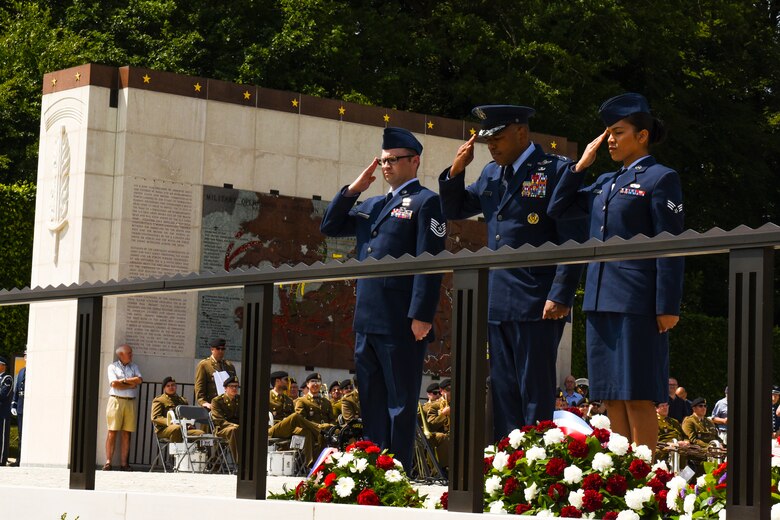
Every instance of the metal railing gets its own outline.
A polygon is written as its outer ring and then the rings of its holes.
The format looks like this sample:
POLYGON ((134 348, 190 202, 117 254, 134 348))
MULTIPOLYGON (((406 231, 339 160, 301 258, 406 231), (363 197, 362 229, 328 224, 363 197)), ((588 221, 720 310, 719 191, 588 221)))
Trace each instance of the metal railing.
MULTIPOLYGON (((138 402, 138 408, 136 416, 136 430, 132 437, 129 460, 130 465, 145 467, 151 466, 152 461, 156 455, 157 448, 154 437, 155 433, 151 420, 151 405, 155 397, 161 394, 163 390, 161 382, 143 382, 139 388, 138 402)), ((177 383, 177 393, 187 399, 189 403, 194 403, 194 383, 177 383)))
POLYGON ((487 327, 487 279, 491 269, 677 256, 729 254, 729 389, 729 425, 727 509, 729 518, 769 518, 770 501, 770 454, 771 426, 764 402, 771 389, 774 249, 780 248, 780 226, 767 224, 755 230, 743 226, 728 232, 716 228, 704 233, 689 230, 676 237, 665 233, 655 237, 613 238, 605 242, 593 239, 581 244, 526 246, 515 249, 445 252, 432 256, 355 260, 339 263, 254 268, 245 270, 42 288, 0 291, 0 306, 68 299, 78 299, 73 418, 71 427, 70 488, 94 489, 97 408, 103 297, 140 294, 221 289, 244 286, 244 335, 242 359, 242 396, 239 470, 236 497, 264 500, 266 492, 267 420, 268 410, 267 384, 271 361, 271 336, 274 284, 413 274, 453 272, 452 365, 453 393, 461 397, 452 408, 449 495, 449 510, 481 512, 483 496, 482 457, 486 443, 484 430, 487 327))

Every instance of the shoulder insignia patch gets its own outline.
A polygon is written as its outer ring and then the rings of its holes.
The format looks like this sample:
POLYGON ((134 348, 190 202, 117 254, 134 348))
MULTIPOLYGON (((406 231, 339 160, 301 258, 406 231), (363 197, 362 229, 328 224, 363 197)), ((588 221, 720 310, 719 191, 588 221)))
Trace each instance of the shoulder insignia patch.
POLYGON ((439 237, 444 237, 446 233, 446 221, 439 223, 435 218, 431 218, 430 228, 433 234, 439 237))

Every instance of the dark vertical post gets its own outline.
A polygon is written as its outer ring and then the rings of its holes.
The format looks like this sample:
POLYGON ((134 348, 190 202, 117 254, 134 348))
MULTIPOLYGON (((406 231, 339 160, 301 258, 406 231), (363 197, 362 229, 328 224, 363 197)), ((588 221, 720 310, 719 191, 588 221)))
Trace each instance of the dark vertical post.
POLYGON ((770 449, 772 429, 770 411, 772 351, 773 293, 773 248, 757 248, 730 251, 729 306, 728 435, 727 513, 728 519, 770 519, 770 449))
POLYGON ((102 297, 78 298, 73 394, 73 404, 71 420, 70 457, 70 474, 69 485, 70 489, 94 490, 95 480, 98 405, 99 399, 100 355, 102 320, 102 297))
POLYGON ((265 499, 266 491, 266 470, 269 400, 268 396, 271 359, 271 348, 273 309, 273 284, 244 286, 244 330, 242 358, 240 428, 237 492, 237 498, 254 499, 265 499))
POLYGON ((474 270, 455 270, 453 278, 453 325, 451 349, 452 363, 452 385, 453 395, 451 413, 451 434, 448 509, 452 511, 479 513, 483 511, 483 464, 485 441, 485 412, 487 365, 487 306, 488 269, 474 270))

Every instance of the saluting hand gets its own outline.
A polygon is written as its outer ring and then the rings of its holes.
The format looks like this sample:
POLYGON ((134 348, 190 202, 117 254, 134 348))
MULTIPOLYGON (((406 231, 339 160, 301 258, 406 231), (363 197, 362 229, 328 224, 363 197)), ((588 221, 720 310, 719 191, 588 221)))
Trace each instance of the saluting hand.
POLYGON ((423 322, 414 318, 412 321, 411 328, 413 334, 416 341, 419 341, 425 338, 431 330, 432 324, 427 322, 423 322))
POLYGON ((580 159, 575 166, 575 172, 581 172, 590 166, 595 160, 598 149, 608 134, 608 129, 605 129, 605 131, 587 145, 580 159))
POLYGON ((474 143, 478 134, 473 134, 469 140, 460 146, 450 169, 449 177, 452 178, 465 172, 465 168, 471 163, 474 157, 474 143))
POLYGON ((347 196, 353 196, 366 191, 369 187, 376 179, 374 173, 379 163, 379 159, 375 157, 371 163, 349 186, 346 193, 347 196))
POLYGON ((550 300, 547 300, 544 307, 542 319, 563 319, 568 315, 570 311, 570 307, 560 304, 550 300))
POLYGON ((657 315, 657 322, 659 333, 664 333, 668 331, 674 327, 679 321, 679 316, 673 315, 657 315))

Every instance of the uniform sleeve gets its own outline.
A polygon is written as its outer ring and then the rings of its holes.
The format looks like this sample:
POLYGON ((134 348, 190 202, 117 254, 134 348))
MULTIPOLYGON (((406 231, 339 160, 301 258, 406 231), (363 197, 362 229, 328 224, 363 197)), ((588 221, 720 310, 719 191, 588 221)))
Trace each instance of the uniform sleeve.
POLYGON ((351 210, 358 199, 358 196, 346 196, 344 194, 348 186, 344 186, 336 195, 327 207, 321 223, 320 230, 325 236, 334 237, 353 236, 356 232, 355 216, 351 210))
POLYGON ((225 411, 222 407, 222 405, 220 401, 220 397, 215 397, 211 403, 211 417, 215 427, 218 429, 225 425, 227 422, 225 415, 225 411))
POLYGON ((153 423, 157 425, 163 427, 167 426, 167 416, 165 413, 165 408, 160 400, 154 399, 152 403, 151 415, 153 423))
POLYGON ((585 172, 574 172, 574 162, 567 164, 551 196, 547 211, 548 215, 557 220, 580 219, 587 218, 590 209, 588 203, 589 203, 588 188, 582 189, 582 185, 585 177, 585 172))
POLYGON ((302 398, 299 398, 294 401, 294 411, 299 414, 304 415, 306 408, 303 402, 302 398))
POLYGON ((201 406, 208 402, 206 398, 207 394, 207 381, 208 375, 206 371, 204 363, 200 362, 197 366, 195 375, 194 392, 196 403, 201 406))
POLYGON ((442 212, 447 219, 454 220, 466 219, 483 212, 476 183, 469 185, 466 189, 465 184, 465 172, 452 178, 449 177, 450 169, 449 167, 440 175, 439 182, 442 212))
POLYGON ((350 421, 360 416, 352 400, 343 400, 342 407, 342 416, 345 421, 350 421))
MULTIPOLYGON (((557 265, 556 274, 546 299, 569 307, 573 307, 574 296, 585 266, 584 264, 576 264, 572 265, 557 265)), ((548 214, 554 218, 558 244, 563 244, 570 240, 580 243, 585 242, 588 237, 588 230, 587 211, 574 210, 570 211, 566 218, 558 218, 552 215, 550 209, 554 199, 554 194, 548 204, 548 214)), ((555 194, 566 176, 577 177, 578 186, 584 175, 572 172, 573 163, 568 162, 563 165, 554 193, 555 194)), ((570 208, 578 208, 579 206, 573 204, 570 208)), ((570 181, 573 185, 575 181, 570 181)))
POLYGON ((7 402, 11 399, 13 391, 13 380, 11 376, 6 374, 0 377, 0 402, 7 402))
MULTIPOLYGON (((438 196, 434 195, 426 199, 420 209, 417 219, 416 257, 426 252, 434 255, 444 250, 446 237, 446 222, 442 213, 438 196)), ((439 303, 442 275, 438 274, 431 275, 414 275, 411 301, 407 317, 428 323, 432 323, 439 303)))
MULTIPOLYGON (((680 234, 684 229, 684 217, 681 185, 678 174, 672 170, 661 177, 652 190, 651 207, 653 225, 655 234, 666 232, 676 235, 680 234)), ((656 315, 665 314, 679 316, 683 289, 684 259, 679 256, 669 258, 657 258, 656 263, 656 315)))
POLYGON ((696 433, 695 426, 692 421, 688 420, 683 420, 681 427, 683 432, 685 436, 687 441, 695 442, 696 437, 697 437, 696 433))
POLYGON ((448 417, 439 414, 440 410, 440 406, 431 406, 428 411, 427 416, 427 421, 429 425, 430 430, 438 432, 443 431, 448 417))

